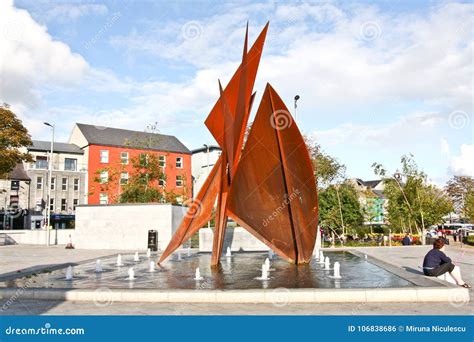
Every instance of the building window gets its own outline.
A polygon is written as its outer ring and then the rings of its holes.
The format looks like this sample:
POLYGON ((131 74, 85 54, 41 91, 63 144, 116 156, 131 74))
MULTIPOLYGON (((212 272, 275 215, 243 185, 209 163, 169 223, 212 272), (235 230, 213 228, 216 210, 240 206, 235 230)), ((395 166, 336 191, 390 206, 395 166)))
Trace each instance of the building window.
POLYGON ((160 155, 159 158, 159 166, 163 168, 166 166, 166 157, 164 155, 160 155))
POLYGON ((67 200, 63 198, 62 200, 61 198, 61 211, 66 211, 67 209, 67 200))
POLYGON ((105 171, 101 171, 100 174, 100 183, 103 184, 107 183, 108 181, 108 172, 106 169, 105 171))
POLYGON ((55 190, 56 180, 56 178, 54 177, 52 178, 51 179, 51 190, 55 190))
POLYGON ((121 152, 121 163, 125 165, 127 165, 129 162, 129 153, 127 152, 121 152))
POLYGON ((67 171, 76 171, 77 167, 77 159, 67 158, 65 158, 64 170, 67 171))
POLYGON ((62 186, 61 186, 63 191, 66 191, 68 187, 68 178, 62 178, 62 186))
POLYGON ((37 156, 36 159, 35 164, 35 168, 38 169, 48 169, 48 161, 46 156, 37 156))
POLYGON ((38 176, 36 181, 37 183, 36 188, 39 190, 43 189, 43 178, 42 176, 38 176))
POLYGON ((164 178, 160 178, 159 181, 159 186, 165 186, 165 179, 164 178))
POLYGON ((128 172, 122 172, 120 176, 120 183, 121 185, 125 185, 128 184, 128 176, 129 178, 128 172))
POLYGON ((183 166, 183 158, 181 157, 177 157, 176 160, 176 168, 180 168, 180 170, 183 166))
POLYGON ((140 166, 142 167, 146 167, 148 164, 149 157, 148 154, 143 153, 139 155, 140 166))
POLYGON ((79 191, 79 178, 74 178, 74 191, 79 191))
POLYGON ((100 193, 100 204, 105 205, 103 204, 108 204, 108 195, 105 193, 100 193))
POLYGON ((178 187, 182 187, 183 185, 183 176, 181 175, 177 175, 176 178, 176 186, 178 187))
POLYGON ((109 161, 109 151, 107 150, 100 150, 100 162, 103 163, 108 163, 109 161))
POLYGON ((73 210, 75 211, 78 204, 78 199, 73 199, 73 210))
POLYGON ((54 212, 54 198, 50 198, 50 208, 49 208, 51 212, 54 212))

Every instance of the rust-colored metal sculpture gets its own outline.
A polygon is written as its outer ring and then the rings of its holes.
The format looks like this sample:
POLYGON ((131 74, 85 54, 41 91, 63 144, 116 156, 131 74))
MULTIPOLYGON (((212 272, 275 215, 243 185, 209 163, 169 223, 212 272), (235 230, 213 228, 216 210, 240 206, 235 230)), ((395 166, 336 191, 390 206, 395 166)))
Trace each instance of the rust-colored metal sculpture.
POLYGON ((211 111, 205 123, 222 149, 221 155, 198 194, 189 208, 186 215, 160 259, 159 263, 164 260, 203 226, 211 217, 217 199, 211 266, 219 265, 228 217, 230 217, 285 259, 298 264, 306 263, 310 261, 315 241, 318 221, 317 190, 311 163, 304 141, 286 106, 273 88, 267 84, 244 149, 243 144, 246 127, 255 95, 252 91, 268 27, 267 23, 251 49, 247 53, 248 25, 246 32, 242 62, 224 91, 219 81, 220 97, 211 111))

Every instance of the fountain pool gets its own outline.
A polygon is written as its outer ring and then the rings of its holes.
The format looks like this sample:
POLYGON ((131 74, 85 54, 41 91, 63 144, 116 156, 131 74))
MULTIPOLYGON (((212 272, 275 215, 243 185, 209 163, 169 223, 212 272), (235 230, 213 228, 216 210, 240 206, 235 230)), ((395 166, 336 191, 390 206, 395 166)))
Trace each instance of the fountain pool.
POLYGON ((74 278, 67 281, 65 276, 67 268, 57 270, 28 277, 19 278, 0 283, 0 287, 59 288, 96 288, 105 287, 109 288, 166 289, 234 289, 290 288, 379 288, 414 287, 412 283, 374 264, 347 251, 325 251, 325 256, 329 256, 331 263, 339 262, 342 278, 334 279, 332 271, 325 270, 325 265, 319 263, 313 258, 310 264, 297 266, 289 263, 275 254, 272 259, 272 269, 271 276, 266 282, 256 279, 262 276, 262 266, 269 254, 264 252, 247 252, 233 253, 231 262, 222 261, 219 271, 213 271, 210 267, 210 261, 211 255, 207 253, 191 253, 189 257, 183 254, 180 259, 170 258, 161 265, 156 267, 155 272, 150 272, 150 262, 158 259, 157 255, 152 255, 150 259, 141 257, 139 262, 134 261, 134 254, 123 254, 121 260, 123 267, 117 266, 117 255, 101 259, 102 272, 95 272, 96 265, 95 261, 74 265, 74 278), (195 272, 198 267, 204 280, 195 282, 195 272), (130 281, 128 271, 133 266, 134 279, 130 281))

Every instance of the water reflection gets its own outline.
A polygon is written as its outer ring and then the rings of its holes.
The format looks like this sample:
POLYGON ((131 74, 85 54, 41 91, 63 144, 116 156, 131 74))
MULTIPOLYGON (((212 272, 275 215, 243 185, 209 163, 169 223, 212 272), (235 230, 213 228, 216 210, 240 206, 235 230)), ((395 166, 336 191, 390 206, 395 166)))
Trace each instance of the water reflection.
POLYGON ((149 272, 149 261, 157 261, 157 255, 152 255, 150 259, 141 257, 139 262, 133 262, 134 254, 122 255, 124 266, 116 267, 116 257, 102 259, 103 272, 95 274, 95 261, 74 267, 74 278, 71 282, 64 280, 66 269, 64 269, 0 283, 1 287, 16 287, 91 288, 107 287, 112 288, 143 288, 166 289, 256 289, 267 288, 271 289, 282 288, 368 288, 401 287, 413 286, 413 284, 375 265, 348 252, 337 252, 327 251, 324 256, 329 256, 332 264, 337 261, 340 265, 341 279, 334 279, 332 272, 324 269, 325 265, 313 260, 310 264, 297 266, 289 263, 276 255, 272 258, 269 279, 264 281, 255 279, 261 277, 262 266, 268 253, 233 253, 231 258, 222 257, 221 265, 217 268, 210 268, 211 255, 207 253, 180 253, 180 259, 177 255, 156 267, 155 272, 149 272), (133 265, 136 279, 129 281, 127 271, 133 265), (196 267, 204 280, 194 281, 196 267))

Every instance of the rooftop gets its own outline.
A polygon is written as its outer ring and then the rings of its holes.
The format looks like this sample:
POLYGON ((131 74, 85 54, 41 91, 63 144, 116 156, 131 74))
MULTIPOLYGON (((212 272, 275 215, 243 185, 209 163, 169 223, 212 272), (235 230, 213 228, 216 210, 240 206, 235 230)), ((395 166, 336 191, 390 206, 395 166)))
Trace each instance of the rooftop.
POLYGON ((107 127, 103 127, 79 123, 76 124, 90 145, 99 145, 125 147, 172 152, 191 154, 191 152, 179 139, 174 136, 161 134, 137 131, 107 127))
MULTIPOLYGON (((74 144, 59 142, 54 142, 53 147, 53 152, 60 153, 83 154, 85 153, 80 147, 74 144)), ((47 152, 51 150, 51 141, 46 141, 32 140, 33 146, 28 147, 28 151, 43 151, 47 152)))
POLYGON ((30 178, 27 174, 22 163, 18 163, 15 167, 9 174, 8 179, 15 180, 28 181, 31 179, 30 178))

